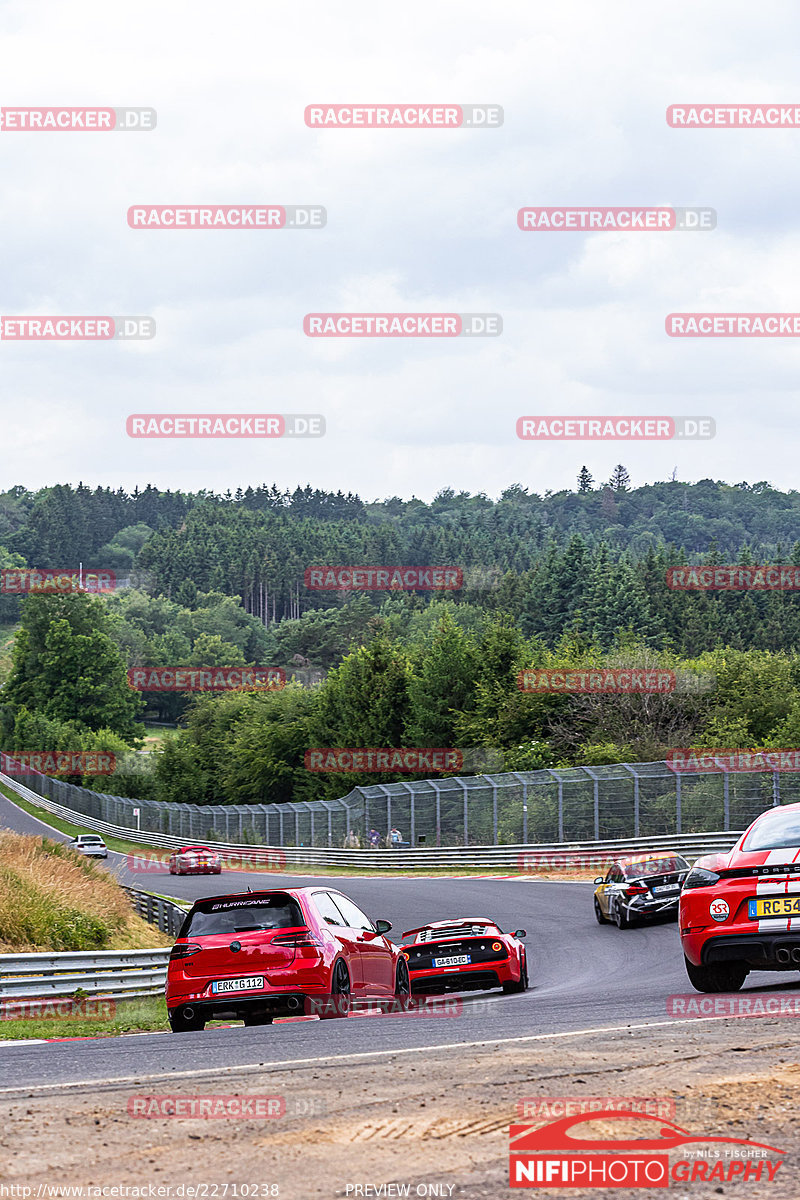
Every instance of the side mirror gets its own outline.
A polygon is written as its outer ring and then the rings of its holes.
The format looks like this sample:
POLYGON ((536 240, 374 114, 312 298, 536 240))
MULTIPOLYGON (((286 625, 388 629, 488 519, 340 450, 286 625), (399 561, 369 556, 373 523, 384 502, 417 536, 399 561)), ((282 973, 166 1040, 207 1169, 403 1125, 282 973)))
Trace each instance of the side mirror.
POLYGON ((594 879, 594 885, 599 885, 604 883, 605 881, 604 877, 598 877, 594 879))
POLYGON ((512 936, 519 939, 523 938, 527 935, 527 931, 524 929, 519 929, 514 931, 512 936))
POLYGON ((376 920, 375 923, 376 929, 379 934, 387 934, 392 928, 392 923, 386 920, 376 920))

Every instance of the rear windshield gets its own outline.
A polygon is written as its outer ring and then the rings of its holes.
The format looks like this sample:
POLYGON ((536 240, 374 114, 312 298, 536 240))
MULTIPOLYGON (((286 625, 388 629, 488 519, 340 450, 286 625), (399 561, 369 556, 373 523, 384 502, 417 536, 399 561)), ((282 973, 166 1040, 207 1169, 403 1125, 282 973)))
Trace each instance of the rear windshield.
POLYGON ((102 839, 96 836, 83 836, 78 840, 83 844, 92 844, 101 843, 102 839))
POLYGON ((626 864, 624 868, 625 877, 629 879, 655 875, 674 873, 688 870, 688 863, 679 856, 661 856, 626 864))
POLYGON ((742 845, 743 851, 754 851, 787 848, 800 848, 800 811, 787 811, 777 808, 762 816, 756 823, 742 845))
POLYGON ((207 900, 190 914, 180 932, 180 937, 238 933, 253 930, 271 930, 286 927, 294 927, 306 925, 299 903, 286 894, 251 901, 245 900, 230 901, 222 900, 207 900))

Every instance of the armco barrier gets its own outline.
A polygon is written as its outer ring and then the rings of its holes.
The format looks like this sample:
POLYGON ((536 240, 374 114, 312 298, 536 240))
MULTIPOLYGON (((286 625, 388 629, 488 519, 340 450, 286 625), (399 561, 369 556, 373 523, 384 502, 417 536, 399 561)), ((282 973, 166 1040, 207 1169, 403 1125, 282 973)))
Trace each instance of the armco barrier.
POLYGON ((163 992, 169 955, 169 948, 148 950, 6 954, 0 955, 0 1005, 5 1001, 55 999, 73 996, 79 990, 90 998, 125 999, 159 994, 163 992))
POLYGON ((125 890, 130 896, 137 914, 149 923, 158 927, 160 931, 176 938, 188 910, 171 900, 123 885, 125 890))
MULTIPOLYGON (((439 848, 366 850, 293 847, 273 848, 273 856, 281 855, 287 866, 340 866, 393 871, 400 869, 480 869, 518 873, 536 873, 534 858, 550 856, 561 861, 565 855, 575 855, 582 863, 613 858, 616 854, 655 851, 680 852, 693 859, 707 853, 730 849, 741 835, 741 831, 715 831, 710 833, 686 834, 607 840, 439 848)), ((185 843, 172 835, 141 832, 88 817, 48 800, 6 776, 0 774, 0 783, 27 801, 67 821, 107 836, 116 837, 147 847, 176 848, 185 843)), ((242 860, 263 858, 265 847, 214 841, 215 848, 242 860)))

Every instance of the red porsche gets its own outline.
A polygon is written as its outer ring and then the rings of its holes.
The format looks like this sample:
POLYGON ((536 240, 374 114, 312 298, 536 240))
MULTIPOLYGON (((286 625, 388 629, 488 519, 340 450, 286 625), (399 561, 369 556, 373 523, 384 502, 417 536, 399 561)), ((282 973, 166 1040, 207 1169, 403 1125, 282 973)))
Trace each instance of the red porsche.
POLYGON ((180 849, 171 854, 169 860, 169 868, 170 874, 221 874, 221 856, 215 851, 203 846, 188 846, 180 849))
POLYGON ((201 1030, 211 1019, 240 1019, 247 1025, 270 1024, 276 1016, 311 1014, 324 1018, 348 1016, 353 1001, 383 1000, 404 1010, 410 1003, 409 971, 399 948, 385 938, 392 923, 367 917, 348 897, 330 887, 308 886, 288 889, 247 892, 198 900, 188 913, 172 951, 167 971, 166 998, 170 1025, 174 1032, 201 1030))
POLYGON ((481 990, 502 987, 504 993, 524 992, 528 986, 526 946, 519 940, 527 936, 524 928, 505 934, 495 922, 484 918, 463 918, 436 922, 406 932, 401 936, 414 939, 402 947, 403 956, 408 963, 412 992, 429 994, 453 991, 481 990))
POLYGON ((771 808, 753 822, 730 852, 707 855, 697 860, 684 882, 679 904, 679 929, 688 977, 696 990, 704 992, 739 991, 750 971, 800 971, 800 803, 771 808))

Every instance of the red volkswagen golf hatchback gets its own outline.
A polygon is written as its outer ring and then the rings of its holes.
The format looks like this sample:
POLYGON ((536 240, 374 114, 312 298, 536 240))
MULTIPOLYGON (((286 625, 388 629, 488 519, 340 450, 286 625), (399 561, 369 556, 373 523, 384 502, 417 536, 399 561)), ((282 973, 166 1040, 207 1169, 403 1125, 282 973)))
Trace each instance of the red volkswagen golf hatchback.
POLYGON ((324 1018, 348 1015, 353 1001, 372 999, 397 1000, 402 1008, 410 1002, 409 970, 399 948, 385 937, 392 924, 384 920, 372 921, 348 897, 330 888, 316 886, 209 897, 196 902, 186 917, 170 956, 165 995, 173 1032, 201 1030, 210 1019, 242 1019, 246 1025, 270 1024, 276 1016, 314 1014, 324 1018))

